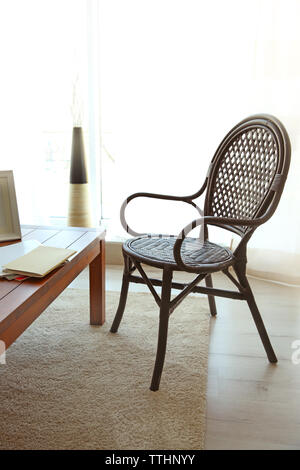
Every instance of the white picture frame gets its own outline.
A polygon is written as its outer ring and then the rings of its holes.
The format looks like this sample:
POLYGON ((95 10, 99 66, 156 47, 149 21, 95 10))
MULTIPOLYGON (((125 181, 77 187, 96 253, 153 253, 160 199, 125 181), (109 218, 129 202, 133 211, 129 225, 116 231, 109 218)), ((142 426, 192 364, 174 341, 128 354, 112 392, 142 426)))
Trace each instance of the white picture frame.
POLYGON ((21 239, 22 238, 20 225, 17 202, 14 181, 13 173, 12 169, 7 171, 0 171, 0 242, 4 241, 15 240, 21 239))

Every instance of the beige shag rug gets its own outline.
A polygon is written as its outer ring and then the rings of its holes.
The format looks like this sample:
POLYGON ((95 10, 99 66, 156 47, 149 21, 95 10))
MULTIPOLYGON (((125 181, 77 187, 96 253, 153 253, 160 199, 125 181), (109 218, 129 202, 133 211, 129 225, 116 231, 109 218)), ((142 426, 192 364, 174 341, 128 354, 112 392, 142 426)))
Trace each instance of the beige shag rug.
POLYGON ((155 359, 158 323, 158 309, 151 295, 142 293, 130 293, 122 322, 118 334, 110 334, 109 329, 118 303, 119 293, 107 292, 107 322, 101 327, 89 326, 88 290, 68 288, 31 326, 8 350, 6 356, 6 365, 0 365, 0 449, 103 449, 107 450, 140 449, 204 449, 209 316, 206 298, 188 297, 171 316, 166 359, 159 392, 151 392, 149 388, 155 359))

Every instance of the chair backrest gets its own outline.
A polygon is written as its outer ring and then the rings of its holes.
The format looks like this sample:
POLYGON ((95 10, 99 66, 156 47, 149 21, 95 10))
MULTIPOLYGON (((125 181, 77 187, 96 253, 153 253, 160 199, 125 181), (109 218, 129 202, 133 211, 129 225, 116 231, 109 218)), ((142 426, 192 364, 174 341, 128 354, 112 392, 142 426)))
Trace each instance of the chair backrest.
MULTIPOLYGON (((225 137, 218 148, 209 167, 208 180, 204 212, 207 215, 237 219, 244 218, 251 219, 268 214, 268 219, 274 213, 281 196, 289 168, 291 150, 288 134, 280 121, 271 115, 253 115, 237 124, 225 137)), ((254 229, 247 227, 226 227, 242 236, 254 229)))

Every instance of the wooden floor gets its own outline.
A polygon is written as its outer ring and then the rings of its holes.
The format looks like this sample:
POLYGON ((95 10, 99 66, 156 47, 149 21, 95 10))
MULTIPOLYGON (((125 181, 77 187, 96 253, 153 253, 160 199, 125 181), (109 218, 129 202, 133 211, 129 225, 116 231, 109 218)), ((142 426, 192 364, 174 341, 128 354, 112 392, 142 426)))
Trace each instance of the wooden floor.
MULTIPOLYGON (((293 351, 291 345, 294 340, 300 340, 300 289, 249 278, 274 348, 279 360, 276 365, 269 364, 266 357, 250 313, 245 302, 227 299, 217 298, 218 317, 211 318, 207 402, 207 426, 206 449, 300 449, 300 365, 293 364, 291 358, 293 351)), ((107 290, 120 291, 122 268, 117 266, 107 266, 107 290)), ((229 283, 221 274, 214 275, 215 287, 229 287, 229 283)), ((70 287, 85 287, 87 282, 84 272, 70 287)), ((148 290, 143 285, 132 285, 133 290, 148 290)), ((178 279, 183 280, 186 274, 179 274, 178 279)))

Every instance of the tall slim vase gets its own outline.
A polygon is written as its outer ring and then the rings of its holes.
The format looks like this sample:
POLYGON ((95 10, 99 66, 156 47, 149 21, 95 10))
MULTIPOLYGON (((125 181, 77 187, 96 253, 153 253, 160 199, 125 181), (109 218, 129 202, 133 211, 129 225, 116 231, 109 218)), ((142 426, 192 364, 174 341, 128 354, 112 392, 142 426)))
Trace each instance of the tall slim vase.
POLYGON ((70 173, 69 203, 67 223, 69 226, 80 227, 88 227, 92 226, 90 206, 89 185, 84 145, 83 132, 81 127, 73 127, 72 142, 70 173))

